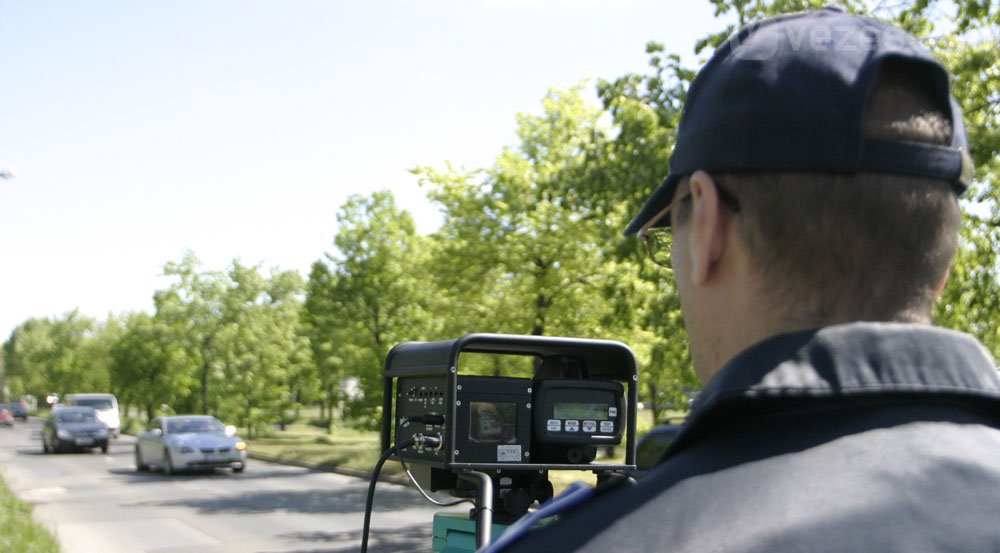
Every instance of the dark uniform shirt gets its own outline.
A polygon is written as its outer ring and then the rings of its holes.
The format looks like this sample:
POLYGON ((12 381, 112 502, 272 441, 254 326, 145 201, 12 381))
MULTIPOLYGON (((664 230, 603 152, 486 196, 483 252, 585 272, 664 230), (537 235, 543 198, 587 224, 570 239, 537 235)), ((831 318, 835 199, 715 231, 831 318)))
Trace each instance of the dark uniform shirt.
POLYGON ((961 333, 923 325, 858 323, 775 337, 754 346, 733 359, 705 388, 684 428, 659 466, 634 485, 615 488, 560 516, 559 520, 520 539, 504 551, 674 552, 937 552, 942 551, 1000 553, 1000 381, 993 360, 977 341, 961 333))

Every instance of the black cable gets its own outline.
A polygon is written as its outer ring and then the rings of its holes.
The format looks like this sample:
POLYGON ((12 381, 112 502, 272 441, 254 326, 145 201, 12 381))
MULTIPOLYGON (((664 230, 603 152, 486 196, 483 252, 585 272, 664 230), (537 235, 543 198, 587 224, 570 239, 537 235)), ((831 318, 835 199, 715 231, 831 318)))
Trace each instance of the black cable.
MULTIPOLYGON (((476 503, 471 499, 458 499, 450 502, 437 500, 429 495, 419 484, 410 471, 405 461, 402 449, 398 451, 398 459, 405 473, 411 482, 426 500, 435 505, 442 507, 449 507, 469 502, 476 503)), ((402 428, 412 421, 423 422, 426 424, 442 424, 444 417, 440 415, 429 415, 425 416, 417 416, 409 417, 399 423, 396 430, 396 436, 399 436, 402 428)))
POLYGON ((417 440, 409 439, 401 444, 397 444, 391 447, 384 452, 379 459, 373 471, 366 499, 365 513, 362 540, 361 553, 367 553, 368 540, 370 527, 371 514, 373 503, 375 489, 379 474, 384 464, 393 453, 415 444, 417 440))
MULTIPOLYGON (((402 451, 418 443, 430 447, 439 447, 441 440, 440 436, 424 436, 419 434, 399 444, 395 444, 382 453, 373 471, 367 494, 362 539, 361 553, 367 553, 368 540, 370 531, 370 522, 373 506, 374 492, 379 475, 384 464, 393 453, 399 455, 401 464, 412 482, 426 499, 440 506, 450 506, 465 502, 470 500, 461 500, 448 504, 438 502, 426 494, 409 471, 402 459, 402 451)), ((445 418, 441 415, 411 416, 401 422, 397 428, 395 438, 398 438, 400 428, 411 421, 425 422, 427 424, 443 424, 445 418)))

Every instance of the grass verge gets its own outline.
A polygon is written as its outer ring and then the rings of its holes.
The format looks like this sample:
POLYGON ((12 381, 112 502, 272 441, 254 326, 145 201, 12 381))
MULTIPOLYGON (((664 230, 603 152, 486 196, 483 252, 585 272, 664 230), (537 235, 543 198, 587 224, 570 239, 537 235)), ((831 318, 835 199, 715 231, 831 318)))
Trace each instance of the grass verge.
MULTIPOLYGON (((324 429, 302 423, 294 423, 287 426, 285 430, 274 430, 270 436, 248 440, 248 450, 253 454, 258 454, 281 461, 340 469, 359 473, 370 473, 379 457, 380 440, 378 432, 341 428, 328 435, 324 429)), ((549 471, 549 478, 557 494, 575 481, 583 481, 592 485, 596 483, 596 475, 588 471, 549 471)), ((383 465, 382 474, 397 476, 404 475, 399 462, 391 461, 383 465)), ((618 448, 616 458, 598 458, 599 462, 624 463, 624 448, 618 448)))
MULTIPOLYGON (((274 459, 327 467, 334 467, 363 472, 370 472, 379 458, 380 441, 378 432, 358 430, 347 428, 338 429, 332 434, 327 434, 325 430, 306 424, 294 423, 287 426, 283 431, 275 430, 272 435, 248 440, 248 450, 252 453, 258 453, 274 459)), ((402 470, 398 463, 386 463, 382 474, 401 474, 402 470)))
POLYGON ((18 499, 0 479, 0 551, 5 551, 24 553, 57 553, 61 550, 59 544, 48 530, 34 522, 29 505, 18 499))

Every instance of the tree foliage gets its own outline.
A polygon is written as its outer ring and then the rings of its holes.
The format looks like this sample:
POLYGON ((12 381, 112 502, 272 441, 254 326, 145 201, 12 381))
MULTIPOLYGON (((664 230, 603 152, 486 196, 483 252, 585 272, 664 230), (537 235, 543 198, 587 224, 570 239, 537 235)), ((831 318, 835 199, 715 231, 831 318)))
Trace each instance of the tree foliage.
POLYGON ((299 319, 302 306, 300 297, 304 284, 300 275, 294 272, 273 272, 269 278, 261 275, 257 268, 245 266, 234 260, 226 276, 222 323, 215 335, 213 361, 214 372, 222 376, 218 386, 218 412, 249 429, 250 435, 282 417, 282 413, 293 406, 292 386, 307 369, 309 357, 306 338, 299 333, 299 319))
MULTIPOLYGON (((413 170, 443 215, 442 227, 427 237, 418 234, 412 218, 387 191, 349 198, 337 214, 333 248, 314 263, 306 279, 292 271, 264 271, 235 261, 223 270, 204 270, 192 252, 163 268, 170 285, 154 294, 155 312, 131 314, 99 324, 72 311, 60 319, 28 319, 3 343, 0 376, 14 395, 109 389, 150 416, 162 409, 216 414, 255 430, 278 421, 302 403, 320 402, 330 426, 349 418, 371 426, 380 420, 383 363, 390 347, 402 341, 454 338, 473 331, 616 338, 634 347, 641 368, 640 395, 659 421, 696 386, 673 280, 665 270, 646 261, 638 241, 620 236, 623 227, 665 176, 687 92, 698 68, 684 66, 678 53, 652 42, 646 46, 649 70, 548 92, 538 113, 516 116, 516 144, 503 150, 487 168, 421 165, 413 170)), ((962 201, 967 214, 959 253, 935 317, 939 324, 971 332, 1000 356, 1000 284, 998 280, 1000 141, 1000 3, 988 0, 874 2, 869 0, 839 0, 841 8, 893 21, 922 39, 952 71, 955 95, 963 110, 976 171, 974 184, 962 201)), ((820 0, 711 0, 720 24, 692 46, 703 57, 740 27, 759 18, 829 4, 820 0)), ((500 373, 501 366, 486 364, 476 370, 500 373)))
POLYGON ((183 403, 194 390, 195 376, 184 363, 184 353, 179 343, 174 340, 174 334, 162 319, 140 312, 129 315, 124 322, 124 332, 111 347, 110 377, 113 382, 120 383, 119 400, 121 404, 137 406, 147 417, 152 418, 163 404, 176 405, 183 403))
POLYGON ((601 322, 605 306, 600 297, 601 284, 608 276, 602 269, 598 222, 582 209, 581 192, 571 184, 582 181, 587 162, 604 134, 597 123, 601 112, 586 103, 579 88, 551 91, 543 101, 543 115, 518 117, 519 146, 500 153, 493 167, 481 173, 463 173, 450 167, 443 173, 424 166, 415 170, 446 217, 441 231, 436 235, 433 266, 450 269, 435 272, 438 288, 448 293, 451 305, 460 312, 451 322, 461 321, 462 327, 451 324, 451 333, 482 331, 533 334, 605 335, 601 322))
POLYGON ((81 316, 74 310, 59 318, 31 319, 16 328, 3 346, 7 384, 13 397, 28 395, 43 397, 51 393, 61 394, 109 389, 108 367, 109 363, 108 349, 102 342, 102 328, 93 319, 81 316))
POLYGON ((349 415, 373 426, 380 418, 383 366, 386 355, 394 344, 402 341, 426 339, 434 323, 427 309, 429 295, 426 260, 428 251, 425 238, 420 236, 410 215, 396 206, 393 196, 387 192, 377 192, 368 197, 351 196, 338 213, 338 232, 334 240, 336 252, 313 264, 306 302, 312 350, 319 358, 330 399, 343 403, 349 415), (358 387, 338 386, 336 391, 332 389, 332 375, 349 375, 358 387))

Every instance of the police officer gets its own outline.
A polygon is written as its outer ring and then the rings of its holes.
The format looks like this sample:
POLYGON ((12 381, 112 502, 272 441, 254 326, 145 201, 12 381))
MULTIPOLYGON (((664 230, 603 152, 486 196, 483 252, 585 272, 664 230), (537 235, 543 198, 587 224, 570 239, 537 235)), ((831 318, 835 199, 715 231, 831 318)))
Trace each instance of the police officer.
POLYGON ((828 9, 767 19, 738 32, 717 50, 691 85, 667 176, 625 231, 644 240, 652 261, 672 268, 689 337, 694 368, 705 387, 682 432, 656 468, 634 486, 622 486, 602 494, 513 542, 510 551, 843 552, 1000 552, 1000 380, 990 354, 971 336, 931 326, 931 308, 944 286, 956 248, 961 217, 957 203, 972 174, 961 114, 950 94, 948 73, 917 40, 887 23, 828 9))

